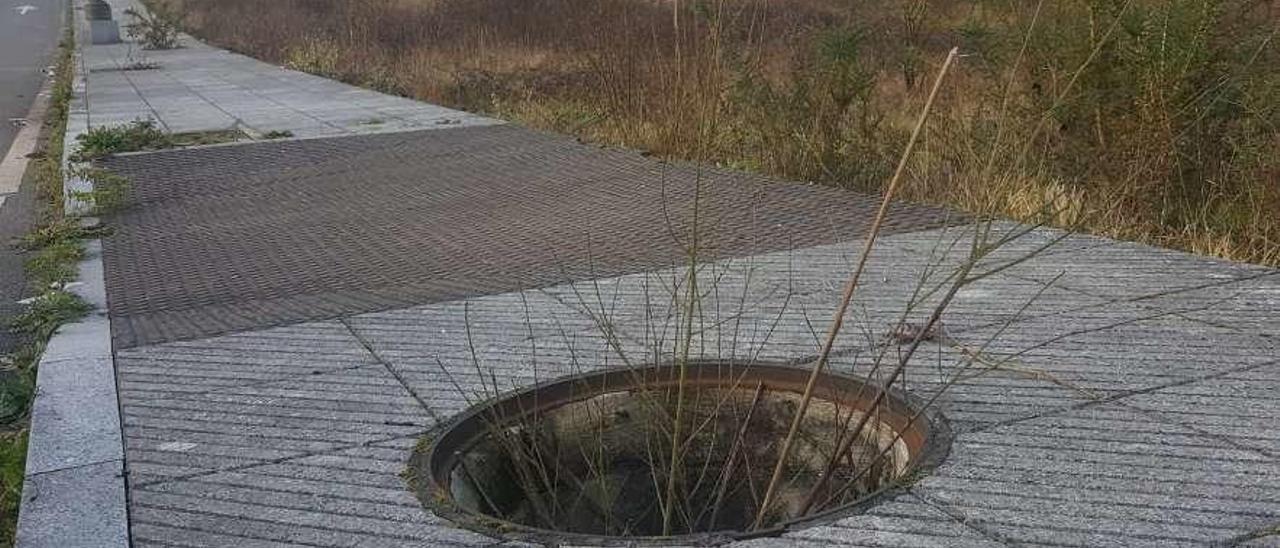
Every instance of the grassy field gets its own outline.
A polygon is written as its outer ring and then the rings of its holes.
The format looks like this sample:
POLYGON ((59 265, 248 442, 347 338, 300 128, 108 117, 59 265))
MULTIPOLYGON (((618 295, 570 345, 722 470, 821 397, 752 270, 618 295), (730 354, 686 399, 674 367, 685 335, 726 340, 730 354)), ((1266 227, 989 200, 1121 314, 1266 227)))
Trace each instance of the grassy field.
POLYGON ((338 0, 167 0, 186 28, 213 43, 288 66, 403 95, 654 153, 863 190, 878 190, 890 174, 944 51, 958 45, 964 55, 945 87, 904 183, 906 198, 1026 219, 1046 214, 1058 225, 1078 225, 1087 231, 1245 261, 1280 265, 1280 57, 1274 37, 1280 25, 1280 3, 1275 0, 1075 0, 1036 2, 979 0, 338 0))

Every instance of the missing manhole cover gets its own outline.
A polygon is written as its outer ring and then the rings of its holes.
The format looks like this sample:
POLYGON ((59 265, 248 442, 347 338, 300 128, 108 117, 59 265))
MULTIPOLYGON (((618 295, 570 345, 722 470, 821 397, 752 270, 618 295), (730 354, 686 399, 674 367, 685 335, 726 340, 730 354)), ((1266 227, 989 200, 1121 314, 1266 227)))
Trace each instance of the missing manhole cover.
POLYGON ((500 536, 556 543, 675 543, 708 545, 779 531, 820 517, 856 512, 886 492, 936 466, 949 448, 950 431, 945 420, 908 395, 893 391, 872 411, 876 388, 855 377, 829 373, 820 378, 774 499, 760 528, 753 524, 810 371, 782 365, 697 363, 687 367, 682 397, 679 367, 665 366, 595 372, 542 384, 470 408, 423 440, 410 463, 410 477, 420 500, 433 512, 470 528, 500 536), (871 410, 859 435, 841 434, 854 432, 871 410))

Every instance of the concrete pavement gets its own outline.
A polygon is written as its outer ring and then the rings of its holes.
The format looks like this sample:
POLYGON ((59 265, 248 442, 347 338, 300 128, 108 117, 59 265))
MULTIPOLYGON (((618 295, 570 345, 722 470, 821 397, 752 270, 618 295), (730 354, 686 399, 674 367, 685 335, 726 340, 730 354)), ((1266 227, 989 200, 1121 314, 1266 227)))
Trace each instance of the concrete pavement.
MULTIPOLYGON (((102 126, 126 123, 136 120, 153 120, 166 130, 177 133, 240 129, 254 136, 285 131, 295 137, 314 137, 494 124, 500 122, 467 113, 370 91, 335 81, 263 63, 244 56, 205 45, 189 37, 182 38, 182 48, 160 51, 143 49, 138 43, 126 39, 122 44, 87 47, 84 51, 85 70, 92 75, 86 97, 89 125, 102 126)), ((113 0, 113 10, 122 25, 129 21, 123 10, 139 6, 135 1, 113 0)))
MULTIPOLYGON (((231 119, 257 130, 286 126, 352 135, 298 143, 254 143, 120 157, 106 163, 134 176, 133 199, 117 226, 130 245, 175 250, 199 243, 195 261, 107 246, 108 275, 135 279, 107 293, 116 315, 155 310, 189 328, 112 347, 128 493, 127 517, 133 546, 520 546, 514 538, 477 532, 427 513, 407 487, 402 475, 418 438, 478 395, 480 374, 513 388, 558 375, 647 359, 674 317, 669 289, 684 275, 639 252, 660 236, 644 232, 665 209, 627 184, 665 180, 662 164, 634 155, 592 157, 553 136, 524 135, 514 147, 497 136, 523 130, 432 123, 435 131, 363 137, 359 115, 322 120, 300 104, 240 110, 232 103, 261 104, 254 87, 269 77, 316 89, 308 100, 338 107, 331 94, 359 95, 358 110, 398 101, 188 43, 144 81, 130 71, 88 71, 88 118, 123 122, 141 112, 168 127, 219 129, 231 119), (610 269, 573 268, 558 276, 537 275, 574 232, 616 232, 599 243, 570 249, 567 259, 637 256, 610 269), (626 206, 583 226, 584 208, 550 208, 592 192, 626 206), (282 295, 325 313, 291 317, 265 304, 282 295), (443 281, 470 291, 388 294, 384 289, 443 281), (226 100, 197 89, 196 75, 244 88, 226 100), (569 165, 592 172, 561 194, 547 191, 569 165), (183 291, 147 293, 146 284, 160 274, 172 276, 183 291), (406 240, 429 249, 415 265, 398 245, 406 240), (290 163, 309 146, 333 161, 290 163), (552 230, 505 222, 521 213, 552 230), (175 107, 157 108, 150 99, 171 94, 175 107), (620 337, 615 345, 601 331, 604 318, 620 337), (332 215, 346 207, 365 208, 360 215, 332 215), (177 109, 183 96, 198 106, 177 109)), ((949 456, 938 469, 868 510, 791 528, 781 537, 741 542, 738 546, 1270 546, 1280 542, 1280 453, 1275 394, 1280 391, 1280 272, 1097 237, 1070 235, 1046 252, 966 288, 943 319, 947 331, 911 361, 904 387, 926 398, 958 378, 937 404, 958 431, 949 456), (963 366, 977 348, 992 359, 984 366, 963 366)), ((859 222, 829 223, 823 241, 812 235, 827 213, 797 189, 764 225, 741 222, 720 260, 703 264, 705 325, 697 334, 697 354, 791 362, 812 357, 860 241, 859 222), (753 232, 777 243, 789 232, 804 237, 752 251, 753 232)), ((867 375, 869 350, 883 347, 918 282, 955 266, 972 233, 964 226, 904 226, 879 245, 832 367, 867 375)), ((991 269, 1062 235, 1035 228, 981 265, 991 269)), ((777 190, 783 183, 727 172, 718 176, 777 190)), ((753 201, 729 201, 728 214, 754 219, 753 201)), ((866 210, 844 206, 837 212, 865 221, 866 210)), ((120 56, 89 46, 85 60, 120 56)), ((422 120, 433 120, 438 107, 422 105, 422 120)))
MULTIPOLYGON (((1280 379, 1276 339, 1243 320, 1208 323, 1199 309, 1216 295, 1229 296, 1235 308, 1275 311, 1280 275, 1268 270, 1096 238, 1072 237, 1063 248, 967 288, 944 317, 947 339, 926 344, 908 368, 904 387, 927 400, 952 378, 961 377, 936 403, 958 433, 944 464, 891 502, 741 546, 1184 546, 1229 545, 1262 534, 1280 520, 1280 466, 1273 401, 1280 379), (964 366, 966 353, 983 349, 991 362, 1018 356, 999 368, 964 366), (1124 271, 1143 279, 1143 291, 1126 290, 1124 271), (1115 270, 1116 283, 1099 283, 1098 268, 1115 270)), ((485 396, 480 373, 509 388, 596 368, 643 362, 674 328, 669 288, 683 276, 678 270, 651 272, 193 340, 117 351, 135 547, 267 542, 274 546, 498 546, 505 542, 429 517, 405 488, 401 474, 418 438, 440 420, 485 396), (598 325, 604 317, 622 337, 621 350, 610 344, 598 325)), ((707 264, 702 276, 709 295, 694 347, 698 357, 793 361, 812 356, 859 242, 855 240, 707 264)), ((882 340, 926 271, 949 260, 931 250, 964 240, 962 227, 888 235, 876 256, 832 365, 836 370, 867 375, 869 343, 882 340)), ((1035 233, 1011 247, 1021 253, 1050 233, 1035 233)))

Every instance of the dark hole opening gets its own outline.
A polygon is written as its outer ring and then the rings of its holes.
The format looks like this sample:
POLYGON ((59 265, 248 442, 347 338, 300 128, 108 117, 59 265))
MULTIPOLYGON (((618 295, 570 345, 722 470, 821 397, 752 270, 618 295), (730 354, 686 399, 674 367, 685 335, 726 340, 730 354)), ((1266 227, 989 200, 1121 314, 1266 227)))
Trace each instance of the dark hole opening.
MULTIPOLYGON (((670 367, 593 374, 528 390, 473 410, 432 446, 428 465, 434 493, 419 492, 424 501, 445 502, 464 513, 479 514, 537 531, 613 537, 649 537, 751 531, 784 439, 798 408, 807 371, 779 366, 726 367, 699 365, 680 396, 670 367), (679 450, 672 452, 677 412, 680 416, 679 450)), ((851 377, 826 375, 798 432, 773 503, 765 513, 764 528, 862 500, 909 474, 927 440, 930 422, 894 396, 872 410, 867 404, 875 395, 875 388, 851 377), (837 447, 866 416, 866 425, 837 459, 837 447)))

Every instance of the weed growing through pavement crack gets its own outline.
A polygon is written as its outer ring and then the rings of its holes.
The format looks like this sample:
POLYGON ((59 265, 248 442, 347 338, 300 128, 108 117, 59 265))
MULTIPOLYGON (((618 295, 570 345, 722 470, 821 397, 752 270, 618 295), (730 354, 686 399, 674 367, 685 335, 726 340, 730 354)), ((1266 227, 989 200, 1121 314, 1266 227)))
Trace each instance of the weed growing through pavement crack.
POLYGON ((116 153, 164 149, 174 146, 173 141, 168 133, 159 128, 153 120, 136 120, 127 124, 92 127, 86 132, 77 136, 78 149, 71 156, 72 161, 85 162, 116 153))

